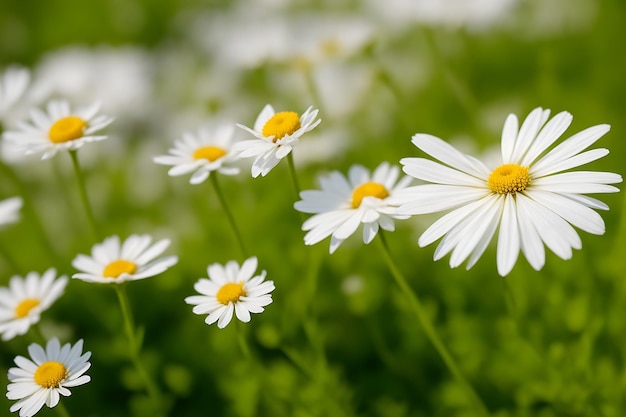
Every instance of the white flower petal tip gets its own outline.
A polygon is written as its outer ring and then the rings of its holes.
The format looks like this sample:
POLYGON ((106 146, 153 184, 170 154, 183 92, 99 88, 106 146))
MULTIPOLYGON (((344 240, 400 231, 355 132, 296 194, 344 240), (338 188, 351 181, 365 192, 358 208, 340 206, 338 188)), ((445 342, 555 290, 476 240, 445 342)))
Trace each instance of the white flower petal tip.
POLYGON ((207 268, 208 278, 200 278, 194 286, 199 295, 188 296, 185 300, 186 304, 194 305, 193 312, 200 315, 207 314, 205 322, 208 326, 217 322, 218 328, 222 329, 230 323, 234 314, 240 322, 248 323, 251 319, 250 313, 261 313, 267 305, 273 302, 271 293, 275 288, 273 281, 265 281, 265 270, 255 276, 258 262, 256 257, 250 257, 241 266, 233 260, 224 265, 216 263, 211 265, 207 268))
POLYGON ((441 239, 435 253, 435 261, 450 253, 450 266, 455 268, 467 260, 467 270, 476 264, 497 232, 497 272, 503 276, 508 275, 516 264, 520 251, 535 270, 540 270, 545 262, 544 246, 563 259, 571 258, 573 249, 581 249, 582 243, 576 229, 595 234, 603 234, 605 229, 603 219, 593 209, 608 209, 607 205, 585 194, 619 192, 612 184, 623 182, 620 174, 592 171, 571 171, 572 169, 596 160, 608 154, 606 149, 587 149, 610 130, 610 125, 597 125, 584 130, 556 144, 573 120, 571 114, 563 111, 549 120, 550 111, 538 108, 530 113, 520 126, 516 115, 509 115, 504 123, 501 142, 501 164, 492 171, 478 159, 462 153, 441 139, 425 134, 415 134, 411 142, 434 160, 414 157, 401 159, 404 172, 426 184, 408 188, 402 193, 406 201, 397 208, 397 213, 411 215, 447 212, 427 229, 417 243, 422 247, 441 239))

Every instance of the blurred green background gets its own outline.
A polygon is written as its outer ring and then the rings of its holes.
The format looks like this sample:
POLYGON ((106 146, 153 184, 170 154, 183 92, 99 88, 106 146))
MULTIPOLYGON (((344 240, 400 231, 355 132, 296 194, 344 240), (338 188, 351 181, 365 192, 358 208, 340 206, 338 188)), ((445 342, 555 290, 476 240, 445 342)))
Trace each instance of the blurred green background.
MULTIPOLYGON (((167 177, 167 168, 152 163, 152 156, 164 154, 183 131, 193 131, 207 120, 225 119, 251 126, 265 103, 302 113, 310 104, 320 109, 322 124, 293 151, 302 188, 316 188, 318 175, 359 163, 373 170, 379 163, 419 155, 409 140, 415 132, 432 133, 477 156, 487 155, 499 146, 500 130, 507 114, 516 113, 521 119, 536 106, 573 113, 574 120, 566 135, 606 122, 613 128, 596 146, 610 148, 610 155, 584 168, 623 173, 626 102, 626 2, 621 0, 291 1, 283 0, 245 1, 2 0, 0 7, 0 69, 18 63, 32 70, 34 87, 43 79, 39 97, 66 97, 78 106, 98 97, 116 121, 106 130, 111 138, 80 150, 95 215, 108 235, 142 233, 173 239, 170 253, 179 255, 180 263, 159 277, 133 283, 128 288, 137 323, 146 328, 142 357, 161 388, 170 416, 291 416, 470 417, 478 414, 424 335, 385 266, 377 239, 366 247, 357 234, 328 256, 328 241, 306 248, 287 165, 283 162, 264 178, 251 179, 245 160, 240 176, 219 179, 247 244, 276 285, 272 304, 246 326, 208 327, 183 301, 210 263, 240 260, 236 243, 210 183, 192 186, 186 177, 167 177), (245 360, 236 341, 240 330, 249 338, 254 357, 245 360)), ((604 237, 581 233, 584 248, 566 262, 549 253, 543 271, 535 272, 522 257, 506 281, 495 273, 495 248, 491 247, 472 270, 448 268, 447 259, 432 262, 435 245, 420 249, 415 242, 433 218, 417 218, 397 223, 397 231, 387 236, 397 262, 422 299, 449 349, 491 412, 498 417, 623 416, 626 409, 625 318, 626 226, 622 193, 600 196, 612 209, 601 213, 607 225, 604 237)), ((25 200, 21 221, 0 231, 1 243, 17 262, 15 267, 0 258, 0 284, 7 285, 10 276, 55 267, 60 273, 72 275, 71 260, 79 253, 88 253, 92 245, 67 154, 60 154, 50 161, 10 161, 1 168, 0 199, 20 194, 25 200)), ((152 416, 138 378, 127 359, 127 347, 113 290, 72 280, 63 296, 42 318, 43 333, 73 342, 82 337, 92 354, 91 382, 62 400, 73 416, 152 416)), ((27 335, 0 344, 0 372, 5 375, 15 355, 26 355, 27 335)), ((0 395, 0 415, 9 415, 10 402, 0 395)), ((40 415, 56 414, 44 407, 40 415)))

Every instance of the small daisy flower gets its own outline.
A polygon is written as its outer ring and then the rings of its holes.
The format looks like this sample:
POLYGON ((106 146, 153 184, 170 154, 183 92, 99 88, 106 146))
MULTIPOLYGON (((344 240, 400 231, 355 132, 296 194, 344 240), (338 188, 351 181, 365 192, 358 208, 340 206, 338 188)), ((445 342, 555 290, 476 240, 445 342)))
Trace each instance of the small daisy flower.
POLYGON ((28 349, 31 359, 19 355, 13 360, 17 366, 9 369, 8 374, 9 383, 6 396, 10 400, 19 400, 9 408, 11 413, 19 410, 19 417, 32 417, 45 405, 53 409, 58 403, 61 396, 70 396, 71 392, 68 388, 86 384, 92 379, 84 373, 91 367, 89 360, 91 352, 82 353, 83 345, 82 339, 72 346, 69 342, 62 346, 56 337, 48 341, 45 349, 36 343, 29 345, 28 349))
POLYGON ((35 108, 31 112, 32 123, 19 122, 17 131, 5 132, 5 138, 18 148, 22 149, 25 154, 44 152, 41 159, 48 159, 52 157, 60 150, 75 150, 81 148, 85 143, 103 140, 108 136, 93 135, 111 123, 113 119, 107 116, 97 114, 101 105, 96 102, 88 107, 71 111, 68 101, 54 100, 47 104, 47 113, 35 108))
POLYGON ((302 230, 309 231, 304 238, 305 245, 314 245, 331 235, 330 250, 331 255, 343 241, 356 232, 360 224, 363 223, 363 240, 365 244, 370 243, 376 235, 380 227, 390 232, 395 229, 394 220, 406 219, 410 216, 396 213, 397 207, 402 200, 398 200, 397 193, 408 186, 412 179, 405 176, 398 182, 400 169, 383 161, 372 174, 362 165, 354 165, 350 168, 347 179, 337 170, 320 179, 321 190, 308 190, 300 193, 301 200, 294 204, 295 209, 303 213, 317 213, 303 223, 302 230))
POLYGON ((239 167, 228 166, 238 159, 231 149, 234 132, 234 126, 228 125, 218 125, 220 126, 202 128, 198 130, 197 135, 190 133, 184 133, 181 140, 176 141, 174 147, 169 150, 170 155, 158 156, 154 158, 154 163, 173 166, 167 173, 171 176, 177 176, 194 172, 190 179, 190 184, 199 184, 206 180, 213 170, 225 175, 235 175, 239 173, 239 167))
POLYGON ((209 278, 201 278, 195 283, 194 288, 200 294, 184 298, 186 303, 194 306, 192 312, 199 315, 208 314, 205 320, 206 324, 211 325, 217 321, 218 328, 225 328, 230 322, 234 312, 239 320, 246 323, 251 320, 250 313, 260 313, 264 311, 264 307, 268 305, 273 301, 270 293, 275 289, 273 281, 264 281, 266 273, 264 269, 260 275, 253 276, 257 268, 257 257, 250 257, 240 266, 234 261, 230 261, 223 266, 217 263, 210 265, 207 270, 209 278))
POLYGON ((551 147, 571 124, 572 116, 567 112, 561 112, 548 121, 550 111, 537 108, 530 113, 519 128, 517 116, 510 114, 506 120, 502 132, 500 165, 492 168, 477 159, 462 153, 439 138, 424 134, 417 134, 412 138, 413 145, 440 162, 422 158, 405 158, 400 161, 408 175, 429 183, 408 188, 403 193, 412 200, 399 207, 400 213, 413 215, 449 211, 426 230, 417 243, 422 247, 442 238, 433 256, 437 260, 451 252, 450 267, 457 267, 469 257, 467 268, 471 268, 481 256, 498 229, 497 268, 499 274, 505 276, 513 269, 521 250, 534 270, 540 270, 545 262, 544 244, 561 259, 571 259, 573 249, 580 249, 582 245, 580 238, 573 226, 592 234, 601 235, 606 230, 602 217, 592 209, 608 210, 608 205, 585 194, 618 192, 617 188, 607 184, 620 183, 623 177, 614 173, 569 170, 604 157, 610 152, 606 149, 595 149, 584 151, 610 130, 610 126, 605 124, 590 127, 570 137, 555 147, 551 147))
POLYGON ((302 135, 314 129, 322 120, 316 119, 319 110, 309 107, 301 116, 291 111, 275 112, 272 106, 268 104, 263 109, 255 121, 254 130, 238 123, 237 126, 254 135, 256 139, 241 141, 235 145, 235 150, 241 158, 255 157, 251 171, 253 177, 255 178, 259 175, 265 176, 286 156, 290 153, 302 135))
POLYGON ((35 272, 28 273, 25 278, 14 276, 10 279, 9 286, 0 288, 0 333, 4 341, 10 340, 16 336, 25 334, 31 326, 39 322, 41 313, 49 308, 63 293, 68 281, 67 276, 60 276, 57 280, 55 268, 50 268, 41 276, 35 272))
POLYGON ((162 273, 178 262, 177 256, 169 256, 154 260, 167 249, 170 244, 170 239, 159 240, 151 246, 152 237, 148 235, 131 235, 122 244, 118 236, 113 236, 105 239, 103 243, 94 245, 91 257, 80 254, 72 261, 72 265, 82 272, 74 274, 72 277, 88 282, 111 284, 120 284, 127 281, 132 281, 151 277, 162 273))
POLYGON ((13 197, 0 201, 0 226, 17 222, 19 219, 19 211, 23 204, 23 200, 19 197, 13 197))
POLYGON ((0 73, 0 120, 4 120, 6 114, 10 112, 10 110, 23 96, 30 82, 30 72, 25 68, 17 66, 9 66, 4 72, 0 73))

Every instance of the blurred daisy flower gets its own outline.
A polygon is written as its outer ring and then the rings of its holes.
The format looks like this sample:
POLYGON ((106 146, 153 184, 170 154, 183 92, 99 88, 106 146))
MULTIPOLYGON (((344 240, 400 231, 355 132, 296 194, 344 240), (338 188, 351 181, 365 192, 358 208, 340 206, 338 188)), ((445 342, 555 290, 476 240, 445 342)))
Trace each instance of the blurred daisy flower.
POLYGON ((18 276, 13 276, 10 280, 8 287, 0 287, 0 333, 4 341, 10 340, 16 336, 25 334, 33 324, 39 322, 41 313, 49 308, 63 293, 68 281, 67 276, 60 276, 57 280, 55 268, 50 268, 40 276, 37 272, 29 272, 25 278, 18 276))
POLYGON ((106 139, 108 136, 98 136, 93 134, 112 123, 113 119, 107 116, 97 114, 100 106, 98 102, 87 107, 72 111, 68 102, 61 100, 53 100, 47 104, 47 113, 35 108, 31 112, 32 123, 20 122, 17 126, 19 130, 6 132, 4 137, 15 146, 27 154, 43 152, 42 159, 48 159, 52 157, 60 150, 77 150, 86 143, 106 139))
POLYGON ((272 106, 268 104, 263 109, 255 121, 254 130, 238 123, 237 126, 254 135, 256 139, 242 141, 237 143, 233 148, 240 158, 256 157, 251 170, 254 179, 260 175, 265 176, 286 156, 290 153, 302 135, 314 129, 322 120, 316 119, 319 110, 310 107, 301 115, 291 111, 275 112, 272 106))
POLYGON ((396 212, 398 206, 403 200, 397 198, 397 193, 408 186, 412 179, 405 176, 398 182, 400 169, 383 161, 372 174, 362 165, 354 165, 349 169, 348 178, 336 171, 320 178, 321 190, 308 190, 300 193, 301 200, 294 204, 295 209, 303 213, 317 213, 303 223, 302 230, 309 231, 304 238, 305 245, 314 245, 331 235, 330 250, 331 255, 343 241, 356 232, 359 225, 363 223, 363 241, 367 244, 371 242, 380 228, 390 231, 395 230, 394 219, 408 219, 409 215, 401 215, 396 212))
POLYGON ((30 72, 25 68, 17 66, 10 66, 1 73, 0 74, 0 120, 5 121, 6 116, 14 105, 22 98, 30 82, 30 72))
POLYGON ((19 197, 13 197, 0 201, 0 226, 17 222, 19 219, 19 211, 23 204, 23 200, 19 197))
POLYGON ((234 126, 228 125, 219 125, 214 127, 199 128, 197 135, 190 133, 184 133, 181 140, 176 141, 174 147, 169 150, 170 155, 158 156, 154 158, 154 163, 173 166, 167 173, 171 176, 177 176, 194 172, 190 179, 190 184, 199 184, 206 180, 213 170, 225 175, 235 175, 239 173, 239 168, 228 165, 238 159, 230 148, 233 140, 234 126))
POLYGON ((62 346, 56 337, 47 342, 45 349, 36 343, 29 345, 28 349, 31 359, 19 355, 13 360, 17 366, 9 369, 8 374, 7 399, 18 401, 9 408, 11 412, 19 411, 19 417, 32 417, 45 405, 52 409, 59 403, 60 395, 70 396, 71 392, 68 388, 86 384, 92 379, 84 373, 91 367, 89 360, 91 352, 82 353, 83 345, 83 339, 79 340, 74 346, 68 343, 62 346))
POLYGON ((111 284, 120 284, 127 281, 132 281, 151 277, 162 273, 178 262, 177 256, 171 256, 155 259, 165 251, 170 244, 170 239, 162 239, 151 245, 152 237, 148 235, 131 235, 122 244, 118 236, 113 236, 105 239, 103 243, 94 245, 91 257, 80 254, 72 261, 72 265, 81 272, 73 275, 72 277, 88 282, 111 284))
POLYGON ((239 320, 246 323, 251 320, 250 313, 260 313, 264 311, 264 307, 268 305, 273 301, 270 293, 275 289, 273 281, 264 281, 266 274, 264 269, 260 275, 254 276, 258 262, 256 257, 250 257, 240 266, 234 261, 230 261, 223 266, 217 263, 210 265, 207 270, 209 279, 201 278, 195 283, 194 288, 200 294, 184 298, 186 303, 194 306, 192 312, 199 315, 208 314, 205 320, 206 324, 210 325, 216 322, 219 329, 226 327, 230 322, 234 312, 239 320))
POLYGON ((469 257, 467 268, 471 268, 479 259, 498 229, 497 268, 499 274, 504 277, 513 269, 521 250, 532 267, 538 271, 545 263, 544 244, 563 260, 571 258, 573 249, 581 249, 582 243, 573 226, 589 233, 600 235, 606 231, 602 217, 592 209, 608 210, 608 205, 585 194, 618 192, 617 188, 608 184, 621 182, 623 177, 614 173, 568 170, 602 158, 610 152, 606 149, 585 150, 610 130, 610 126, 605 124, 589 127, 550 149, 572 122, 571 113, 561 112, 548 121, 550 111, 536 107, 519 127, 517 116, 510 114, 506 120, 502 132, 500 165, 492 169, 479 160, 463 153, 437 137, 418 133, 412 138, 413 145, 440 162, 422 158, 405 158, 401 160, 405 172, 415 178, 430 183, 407 188, 403 195, 412 199, 399 208, 399 213, 411 215, 422 214, 451 210, 428 228, 420 237, 418 243, 423 247, 443 237, 435 252, 435 261, 451 252, 450 267, 457 267, 469 257))

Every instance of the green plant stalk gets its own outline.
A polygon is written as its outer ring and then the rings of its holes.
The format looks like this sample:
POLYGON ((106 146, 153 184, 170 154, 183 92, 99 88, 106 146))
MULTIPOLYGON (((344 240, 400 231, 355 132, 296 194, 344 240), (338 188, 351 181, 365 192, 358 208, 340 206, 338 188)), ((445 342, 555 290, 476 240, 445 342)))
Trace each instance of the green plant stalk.
POLYGON ((294 188, 296 196, 296 200, 300 200, 300 194, 301 190, 297 177, 294 160, 293 159, 293 150, 287 155, 287 159, 289 167, 290 174, 292 178, 294 188))
POLYGON ((427 316, 417 295, 412 289, 404 276, 396 265, 392 257, 385 237, 383 232, 379 231, 381 245, 383 249, 383 254, 386 262, 393 276, 401 291, 406 295, 415 314, 429 340, 435 348, 447 367, 451 373, 463 387, 482 414, 486 416, 490 415, 488 410, 471 385, 464 376, 453 358, 439 336, 434 326, 427 316))
POLYGON ((100 236, 98 228, 88 196, 84 179, 80 166, 76 150, 70 150, 69 152, 74 170, 77 180, 78 189, 81 201, 85 211, 89 225, 96 240, 100 239, 100 236))
POLYGON ((59 402, 55 408, 56 408, 58 414, 62 417, 70 417, 70 414, 65 406, 62 401, 59 401, 59 402))
POLYGON ((143 366, 139 357, 140 346, 136 338, 135 328, 129 301, 124 284, 114 285, 122 313, 125 331, 129 344, 131 360, 133 364, 144 383, 146 390, 153 401, 155 406, 155 410, 163 410, 161 406, 161 396, 156 385, 152 380, 143 366))
POLYGON ((214 171, 209 177, 215 191, 222 207, 227 217, 233 231, 235 235, 239 248, 243 257, 246 258, 248 257, 248 252, 244 243, 242 236, 238 227, 235 219, 225 199, 222 191, 217 179, 217 175, 214 171))

